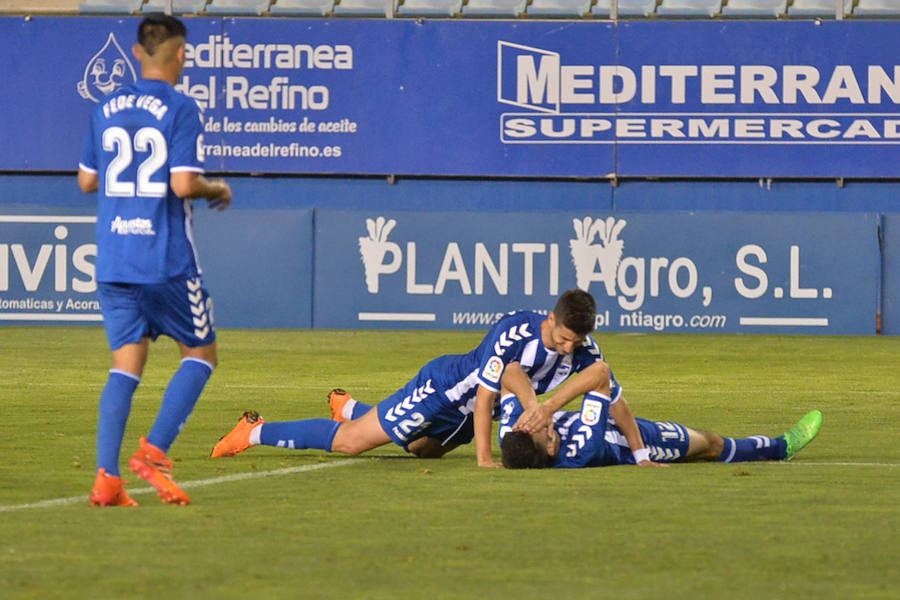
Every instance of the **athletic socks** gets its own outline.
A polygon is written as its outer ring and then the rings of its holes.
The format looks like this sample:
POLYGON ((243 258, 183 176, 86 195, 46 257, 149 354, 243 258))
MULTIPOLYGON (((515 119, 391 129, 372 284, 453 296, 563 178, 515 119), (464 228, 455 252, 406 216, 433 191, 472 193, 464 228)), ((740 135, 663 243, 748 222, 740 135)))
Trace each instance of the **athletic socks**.
POLYGON ((109 376, 100 398, 97 437, 97 467, 105 469, 110 476, 120 476, 119 465, 119 456, 134 393, 140 381, 140 377, 120 370, 109 370, 109 376))
POLYGON ((148 442, 159 448, 166 453, 184 426, 213 371, 213 366, 209 363, 200 359, 188 357, 183 359, 179 368, 170 381, 164 394, 161 406, 154 424, 147 437, 148 442))
POLYGON ((342 417, 346 420, 353 420, 358 418, 370 411, 373 407, 370 405, 363 403, 351 398, 344 405, 342 409, 342 417))
POLYGON ((258 444, 293 449, 318 449, 330 452, 335 435, 341 423, 324 418, 318 418, 295 421, 281 422, 266 422, 251 433, 251 443, 256 437, 258 431, 258 444))
POLYGON ((772 438, 765 436, 752 436, 747 438, 724 438, 724 449, 718 460, 725 463, 767 460, 782 460, 786 454, 786 442, 783 436, 772 438))

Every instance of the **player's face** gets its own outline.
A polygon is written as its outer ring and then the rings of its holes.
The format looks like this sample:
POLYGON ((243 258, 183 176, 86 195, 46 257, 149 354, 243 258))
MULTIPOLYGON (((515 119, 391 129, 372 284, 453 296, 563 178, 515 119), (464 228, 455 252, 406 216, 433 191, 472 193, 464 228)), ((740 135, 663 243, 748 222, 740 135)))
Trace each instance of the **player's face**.
POLYGON ((549 456, 553 457, 557 456, 560 440, 559 436, 552 424, 550 424, 545 428, 531 434, 533 439, 537 445, 543 447, 549 456))
POLYGON ((571 354, 584 340, 585 336, 577 334, 554 319, 553 325, 551 329, 551 340, 554 347, 550 348, 561 354, 571 354))

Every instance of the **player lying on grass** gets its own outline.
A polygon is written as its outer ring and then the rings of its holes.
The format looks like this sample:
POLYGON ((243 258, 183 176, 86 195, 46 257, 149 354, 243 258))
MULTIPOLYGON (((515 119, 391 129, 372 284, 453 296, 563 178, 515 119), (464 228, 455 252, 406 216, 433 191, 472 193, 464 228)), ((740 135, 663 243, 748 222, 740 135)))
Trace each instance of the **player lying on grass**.
POLYGON ((575 468, 633 464, 647 453, 654 461, 667 462, 708 461, 731 462, 790 459, 817 436, 824 417, 818 409, 808 413, 786 433, 776 438, 758 435, 745 438, 727 438, 713 432, 694 429, 674 422, 658 422, 636 418, 646 448, 633 452, 610 413, 613 404, 586 397, 580 411, 557 411, 553 416, 551 425, 530 433, 524 430, 515 430, 515 425, 524 411, 516 395, 510 394, 501 398, 501 422, 498 434, 501 446, 503 466, 510 469, 533 468, 575 468))
MULTIPOLYGON (((337 389, 329 397, 335 418, 265 423, 254 410, 245 412, 233 430, 221 438, 212 451, 211 457, 232 456, 258 444, 296 449, 317 449, 355 455, 391 442, 422 458, 437 458, 475 438, 478 466, 499 467, 491 455, 492 412, 501 387, 516 395, 525 409, 519 426, 531 430, 545 429, 553 412, 584 393, 598 400, 617 400, 610 410, 625 437, 636 451, 643 447, 638 426, 596 342, 588 336, 595 324, 596 304, 590 293, 575 289, 562 294, 552 312, 546 316, 530 311, 513 311, 497 321, 477 348, 466 354, 442 356, 426 364, 410 382, 374 407, 357 402, 337 389), (545 403, 539 405, 535 396, 558 388, 545 403)), ((641 466, 656 464, 645 457, 641 466)))

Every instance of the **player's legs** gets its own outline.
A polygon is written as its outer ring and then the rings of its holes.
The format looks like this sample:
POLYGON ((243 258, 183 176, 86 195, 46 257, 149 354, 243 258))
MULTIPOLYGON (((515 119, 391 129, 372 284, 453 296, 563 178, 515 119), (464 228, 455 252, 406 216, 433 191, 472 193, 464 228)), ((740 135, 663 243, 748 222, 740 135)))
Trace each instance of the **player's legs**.
POLYGON ((714 432, 685 427, 688 433, 689 441, 689 445, 687 453, 683 460, 687 461, 716 461, 722 453, 724 442, 723 438, 714 432))
POLYGON ((182 358, 179 367, 168 384, 156 419, 147 437, 148 442, 166 453, 185 424, 217 364, 216 333, 212 322, 211 301, 199 278, 179 279, 143 288, 142 307, 150 323, 152 335, 166 334, 175 340, 182 358))
POLYGON ((120 476, 119 461, 121 446, 130 412, 133 395, 139 384, 148 353, 147 323, 140 312, 136 287, 122 284, 99 283, 97 292, 101 303, 105 329, 111 352, 111 367, 99 403, 97 433, 97 469, 112 477, 120 476))
POLYGON ((452 443, 444 444, 441 439, 430 437, 423 437, 412 442, 407 446, 407 450, 419 458, 428 459, 433 459, 440 458, 462 444, 458 443, 452 443))
POLYGON ((692 461, 740 462, 766 460, 780 460, 785 458, 786 444, 783 437, 775 438, 760 435, 743 438, 732 438, 724 437, 714 432, 685 427, 689 434, 690 445, 685 460, 692 461))
MULTIPOLYGON (((331 411, 331 419, 340 422, 344 422, 358 419, 370 412, 373 406, 361 402, 355 399, 342 389, 337 388, 330 393, 328 397, 331 411)), ((439 458, 466 442, 452 442, 441 437, 422 437, 410 443, 406 446, 407 451, 420 458, 439 458)))
POLYGON ((111 369, 132 375, 140 380, 143 370, 145 366, 149 352, 149 337, 143 337, 139 342, 126 344, 112 351, 111 356, 111 369))
POLYGON ((383 445, 393 441, 384 430, 379 420, 378 411, 370 410, 360 418, 340 424, 333 438, 330 450, 334 452, 339 452, 351 455, 356 455, 383 445))
POLYGON ((234 456, 255 445, 263 445, 295 450, 316 449, 355 455, 392 441, 382 429, 375 411, 371 411, 358 419, 341 423, 322 418, 277 422, 264 420, 254 411, 246 411, 234 428, 220 439, 211 452, 213 458, 234 456))
POLYGON ((148 334, 154 338, 161 334, 171 336, 178 344, 182 358, 180 365, 168 384, 156 419, 147 437, 140 440, 140 448, 129 460, 130 469, 154 487, 164 502, 183 505, 190 502, 186 493, 177 486, 171 475, 172 462, 167 457, 168 450, 185 424, 216 365, 217 357, 215 344, 216 336, 211 311, 212 303, 199 277, 173 279, 163 283, 141 286, 139 298, 141 310, 148 323, 148 334))

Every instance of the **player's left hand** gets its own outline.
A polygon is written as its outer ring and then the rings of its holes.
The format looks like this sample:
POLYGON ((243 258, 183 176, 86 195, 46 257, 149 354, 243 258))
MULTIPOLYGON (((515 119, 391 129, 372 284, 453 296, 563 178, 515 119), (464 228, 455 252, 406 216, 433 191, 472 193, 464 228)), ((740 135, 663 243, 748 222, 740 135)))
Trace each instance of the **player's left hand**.
POLYGON ((229 185, 224 180, 218 179, 210 181, 217 189, 218 195, 208 199, 208 204, 209 208, 214 208, 222 211, 229 207, 232 197, 232 193, 229 185))

